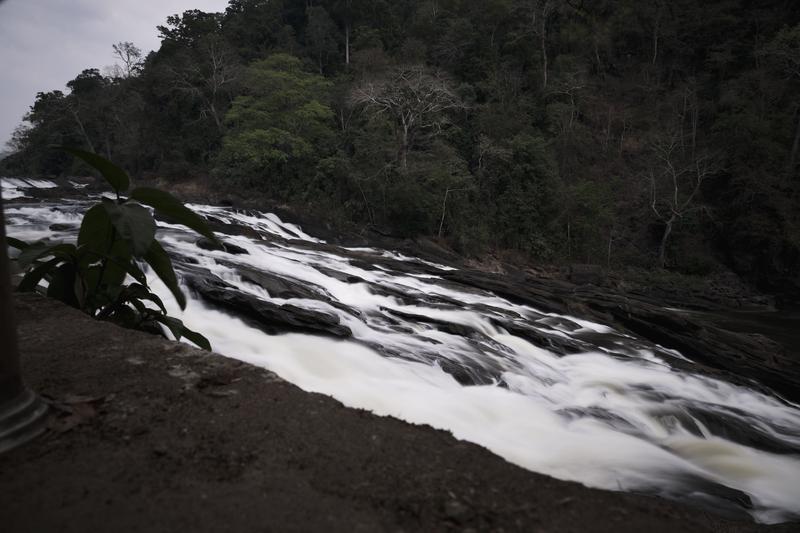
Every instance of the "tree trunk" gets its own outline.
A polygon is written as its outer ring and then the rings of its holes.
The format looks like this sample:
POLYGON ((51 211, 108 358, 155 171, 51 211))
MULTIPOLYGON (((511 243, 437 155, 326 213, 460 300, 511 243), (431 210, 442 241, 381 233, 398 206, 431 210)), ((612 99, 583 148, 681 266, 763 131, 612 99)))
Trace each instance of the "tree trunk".
POLYGON ((450 191, 450 189, 447 189, 444 196, 442 210, 442 214, 438 231, 438 238, 442 238, 443 226, 445 220, 447 199, 450 191))
POLYGON ((223 125, 221 120, 217 112, 215 105, 214 105, 213 101, 209 103, 209 109, 214 120, 216 126, 219 132, 223 133, 223 125))
POLYGON ((675 218, 674 214, 665 224, 666 224, 659 248, 659 265, 661 269, 665 268, 666 262, 666 249, 670 235, 672 231, 675 218))
POLYGON ((79 128, 81 134, 88 146, 91 152, 96 153, 94 146, 86 131, 77 111, 70 109, 70 111, 74 118, 79 128))
POLYGON ((567 221, 567 239, 568 255, 568 259, 571 260, 572 256, 571 230, 571 223, 569 219, 567 221))
POLYGON ((546 44, 546 34, 543 21, 542 23, 543 25, 541 37, 541 51, 543 66, 543 90, 546 90, 548 82, 548 58, 546 44))
POLYGON ((350 61, 350 25, 348 21, 345 26, 345 62, 349 67, 350 61))
POLYGON ((398 156, 401 168, 404 170, 407 168, 407 155, 409 147, 409 128, 403 119, 403 126, 402 135, 400 143, 400 148, 398 156))
POLYGON ((597 66, 597 73, 605 78, 604 74, 602 61, 599 54, 598 42, 597 41, 596 36, 593 36, 593 47, 595 59, 597 66))
POLYGON ((788 165, 788 169, 790 174, 794 172, 798 150, 800 147, 800 108, 796 111, 797 119, 796 129, 792 148, 790 154, 788 165))
POLYGON ((661 8, 660 5, 654 26, 653 35, 653 46, 652 65, 655 66, 657 61, 658 56, 659 40, 659 34, 661 18, 662 16, 661 8))

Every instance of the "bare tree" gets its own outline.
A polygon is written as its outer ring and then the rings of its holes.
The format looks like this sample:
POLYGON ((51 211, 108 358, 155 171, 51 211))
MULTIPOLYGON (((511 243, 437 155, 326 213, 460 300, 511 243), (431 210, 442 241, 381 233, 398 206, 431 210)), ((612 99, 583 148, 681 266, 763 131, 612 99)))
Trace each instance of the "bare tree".
POLYGON ((223 130, 224 109, 219 109, 228 90, 238 79, 240 68, 232 51, 221 39, 212 37, 203 41, 199 49, 201 56, 201 61, 188 60, 181 69, 170 67, 173 83, 173 88, 178 91, 189 95, 202 101, 203 107, 202 114, 211 116, 219 130, 223 130))
POLYGON ((424 135, 437 135, 448 121, 446 112, 467 108, 465 104, 452 88, 450 81, 441 72, 434 72, 421 65, 397 67, 379 78, 364 81, 355 87, 351 96, 351 102, 358 106, 362 106, 376 114, 386 114, 391 117, 395 125, 398 139, 398 158, 401 168, 407 168, 407 155, 414 142, 424 135))
POLYGON ((707 154, 696 155, 688 158, 682 156, 682 141, 680 135, 675 134, 657 140, 652 146, 653 157, 655 163, 648 172, 651 192, 650 206, 657 219, 664 225, 658 253, 659 267, 664 268, 666 261, 666 252, 670 237, 673 232, 675 224, 689 214, 704 210, 705 206, 700 203, 700 194, 702 186, 705 181, 719 172, 719 167, 714 157, 707 154))
POLYGON ((123 65, 115 65, 114 72, 117 77, 129 78, 140 73, 143 65, 141 50, 132 43, 126 41, 111 45, 115 56, 120 60, 123 65))
POLYGON ((438 237, 441 238, 443 233, 444 224, 446 215, 447 207, 447 203, 448 197, 451 192, 465 191, 469 189, 464 187, 460 188, 447 188, 444 195, 443 200, 442 209, 442 213, 438 230, 438 237))
POLYGON ((560 127, 562 134, 568 134, 572 131, 575 120, 578 116, 580 95, 587 86, 585 73, 579 70, 565 72, 553 83, 549 94, 563 99, 567 101, 568 116, 563 117, 560 127))

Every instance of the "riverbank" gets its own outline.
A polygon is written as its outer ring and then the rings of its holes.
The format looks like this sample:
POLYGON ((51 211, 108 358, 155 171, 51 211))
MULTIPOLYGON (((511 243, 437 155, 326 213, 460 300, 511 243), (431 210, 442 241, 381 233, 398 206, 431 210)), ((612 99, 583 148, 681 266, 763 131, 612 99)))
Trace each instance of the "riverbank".
MULTIPOLYGON (((274 213, 285 221, 300 225, 306 232, 330 243, 350 247, 373 247, 398 251, 407 255, 437 262, 495 274, 514 274, 520 272, 542 279, 566 281, 579 285, 596 285, 625 296, 659 302, 666 306, 698 311, 725 312, 751 311, 770 312, 779 307, 797 308, 800 302, 793 294, 765 294, 732 272, 723 270, 700 276, 647 268, 573 263, 554 264, 538 263, 515 252, 499 250, 476 257, 467 257, 453 250, 442 240, 428 237, 404 238, 388 235, 373 227, 359 227, 345 221, 328 220, 324 213, 310 212, 266 199, 260 195, 243 195, 234 190, 221 189, 207 179, 200 178, 180 181, 153 179, 147 183, 171 192, 186 202, 215 205, 274 213)), ((105 183, 89 176, 66 178, 47 177, 56 187, 25 189, 25 196, 16 197, 9 203, 20 203, 78 197, 107 191, 105 183)))
POLYGON ((793 292, 766 294, 729 270, 722 269, 703 275, 690 275, 672 271, 620 265, 583 264, 578 260, 555 264, 538 262, 517 252, 506 250, 487 251, 479 257, 468 257, 451 249, 444 240, 431 237, 405 238, 389 235, 374 227, 359 227, 345 221, 333 221, 326 218, 327 213, 317 213, 268 200, 257 194, 248 196, 220 187, 206 178, 181 181, 156 180, 157 186, 169 190, 186 201, 277 213, 283 220, 301 225, 309 234, 322 238, 331 243, 352 247, 367 246, 396 250, 407 255, 447 264, 459 264, 468 268, 495 273, 522 271, 542 278, 569 281, 579 284, 599 285, 624 295, 658 301, 668 306, 707 311, 773 311, 778 307, 797 307, 800 303, 799 295, 793 292))
POLYGON ((306 393, 264 370, 153 336, 94 321, 60 303, 33 295, 20 295, 16 301, 26 381, 53 404, 50 431, 29 445, 0 457, 0 510, 4 531, 235 531, 440 531, 444 530, 541 531, 792 531, 796 524, 767 527, 750 523, 749 518, 727 519, 703 509, 648 496, 601 491, 525 471, 475 445, 456 440, 447 433, 347 408, 329 397, 306 393))

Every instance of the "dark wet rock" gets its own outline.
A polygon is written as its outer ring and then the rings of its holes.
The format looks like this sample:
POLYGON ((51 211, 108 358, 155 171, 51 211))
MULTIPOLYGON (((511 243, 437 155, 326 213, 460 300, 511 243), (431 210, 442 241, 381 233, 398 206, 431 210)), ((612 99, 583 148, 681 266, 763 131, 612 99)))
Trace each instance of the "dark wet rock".
MULTIPOLYGON (((542 277, 511 268, 502 274, 463 269, 444 271, 417 261, 403 261, 381 256, 379 252, 347 251, 322 243, 301 243, 304 248, 344 254, 353 266, 374 271, 380 267, 394 274, 434 274, 439 280, 431 280, 443 287, 481 294, 489 292, 513 302, 531 307, 539 312, 571 315, 614 326, 622 332, 632 334, 669 349, 677 350, 693 361, 684 361, 651 345, 636 348, 653 350, 677 368, 701 373, 751 387, 761 383, 765 392, 775 391, 789 400, 800 400, 800 366, 792 362, 783 347, 763 337, 723 328, 703 317, 687 315, 665 307, 647 295, 639 295, 610 286, 580 285, 565 280, 542 277)), ((634 350, 620 347, 635 341, 629 338, 616 337, 585 331, 576 332, 578 339, 568 339, 523 326, 512 326, 510 332, 521 336, 538 346, 564 354, 587 351, 590 344, 633 355, 634 350)), ((440 295, 414 295, 407 289, 371 284, 371 290, 411 305, 462 304, 440 295)), ((474 309, 486 311, 502 327, 508 327, 510 312, 479 305, 474 309)), ((576 331, 577 325, 564 319, 545 317, 541 322, 553 328, 576 331)), ((324 269, 325 274, 350 283, 366 282, 360 278, 324 269)))
POLYGON ((430 317, 425 315, 403 312, 398 310, 382 308, 383 311, 410 321, 428 324, 443 332, 458 336, 469 337, 476 332, 474 328, 468 326, 430 317))
POLYGON ((580 285, 588 284, 597 285, 601 284, 604 280, 605 276, 602 269, 599 265, 585 264, 574 264, 569 267, 568 279, 573 283, 580 285))
POLYGON ((177 263, 183 263, 191 265, 199 265, 199 260, 195 257, 191 256, 182 254, 178 254, 173 252, 173 260, 177 263))
POLYGON ((555 329, 571 332, 581 329, 582 326, 566 318, 558 316, 546 316, 535 321, 538 323, 545 325, 555 329))
POLYGON ((218 218, 213 216, 205 216, 208 227, 214 232, 221 234, 237 236, 244 236, 253 239, 257 241, 262 239, 262 235, 256 230, 249 226, 235 222, 229 223, 225 222, 218 218))
POLYGON ((327 268, 318 266, 316 268, 322 273, 332 278, 343 282, 352 284, 357 283, 362 283, 367 282, 362 278, 357 276, 332 269, 327 268))
POLYGON ((339 337, 350 337, 352 334, 349 328, 341 324, 338 316, 317 311, 305 309, 289 304, 280 305, 262 300, 242 292, 218 278, 207 276, 188 275, 184 278, 189 287, 196 292, 208 303, 235 314, 249 323, 267 333, 274 334, 292 331, 327 334, 339 337))
MULTIPOLYGON (((788 441, 775 438, 769 431, 761 428, 749 421, 744 420, 731 413, 715 411, 711 408, 706 409, 702 407, 688 406, 683 416, 669 412, 667 416, 675 416, 680 419, 681 424, 698 436, 705 436, 697 426, 697 422, 703 425, 706 430, 715 436, 746 446, 777 454, 800 454, 800 445, 791 445, 788 441)), ((800 433, 794 431, 794 437, 800 437, 800 433)), ((792 431, 788 428, 782 428, 786 431, 792 431)), ((653 414, 658 417, 658 412, 653 414)))
POLYGON ((49 230, 59 232, 76 230, 77 224, 56 223, 49 226, 49 230))
POLYGON ((244 280, 259 286, 266 290, 271 297, 286 299, 300 298, 313 299, 320 299, 326 301, 330 301, 331 297, 321 289, 315 287, 302 284, 289 278, 284 278, 270 272, 256 270, 240 265, 229 265, 235 267, 244 280))
POLYGON ((206 238, 202 238, 198 240, 195 243, 200 249, 221 251, 235 255, 241 255, 250 254, 247 250, 234 244, 225 242, 216 243, 206 238))
POLYGON ((570 420, 577 420, 586 417, 594 418, 601 421, 618 430, 633 434, 637 434, 636 428, 627 420, 602 407, 593 406, 584 408, 569 408, 561 409, 556 412, 570 420))
POLYGON ((269 293, 270 297, 284 299, 308 299, 322 301, 335 308, 357 317, 363 316, 361 310, 350 307, 334 299, 324 288, 314 285, 308 284, 286 277, 282 277, 268 271, 260 271, 241 264, 229 261, 220 260, 218 262, 237 271, 244 281, 260 286, 269 293))
POLYGON ((664 495, 679 501, 693 501, 707 506, 720 515, 733 519, 747 519, 746 509, 753 509, 753 503, 749 495, 742 491, 695 475, 686 474, 672 480, 675 484, 673 488, 664 491, 664 495), (685 496, 690 493, 690 497, 685 496))
POLYGON ((510 333, 524 339, 541 348, 563 355, 585 352, 591 350, 591 347, 584 344, 571 338, 564 337, 535 328, 521 322, 492 320, 495 325, 501 327, 510 333))
POLYGON ((562 280, 538 278, 519 271, 512 271, 502 275, 468 270, 452 270, 438 274, 450 281, 490 291, 513 302, 530 306, 540 311, 579 316, 591 320, 611 325, 669 349, 677 350, 692 361, 683 361, 675 357, 670 362, 674 367, 701 373, 750 387, 760 388, 767 393, 773 391, 791 401, 800 401, 800 367, 786 352, 783 346, 761 335, 725 329, 716 325, 708 318, 686 314, 612 289, 588 285, 579 286, 562 280))
POLYGON ((470 386, 491 385, 497 383, 500 379, 501 372, 495 372, 484 367, 473 368, 465 364, 452 361, 448 359, 440 357, 436 358, 432 357, 443 371, 451 376, 462 386, 470 386))

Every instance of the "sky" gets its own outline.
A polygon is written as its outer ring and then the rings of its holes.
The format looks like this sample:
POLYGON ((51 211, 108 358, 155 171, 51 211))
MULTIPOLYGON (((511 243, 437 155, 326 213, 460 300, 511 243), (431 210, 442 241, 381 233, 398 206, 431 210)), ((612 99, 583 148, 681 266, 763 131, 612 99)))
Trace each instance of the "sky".
POLYGON ((0 93, 0 153, 33 103, 38 91, 65 90, 65 84, 86 68, 103 68, 114 64, 112 44, 122 41, 131 41, 146 54, 159 46, 156 26, 165 22, 166 17, 192 8, 210 12, 224 11, 228 0, 0 0, 0 67, 3 71, 0 93))

